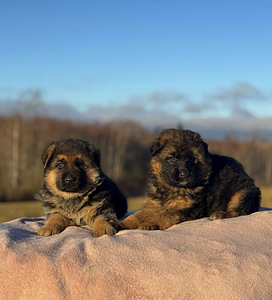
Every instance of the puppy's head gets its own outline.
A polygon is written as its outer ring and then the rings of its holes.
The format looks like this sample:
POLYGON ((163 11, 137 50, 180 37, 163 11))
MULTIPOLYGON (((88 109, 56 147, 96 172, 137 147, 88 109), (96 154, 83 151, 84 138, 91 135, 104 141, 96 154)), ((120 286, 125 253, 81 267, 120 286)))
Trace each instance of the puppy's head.
POLYGON ((194 188, 205 185, 211 173, 211 166, 210 155, 208 151, 208 146, 201 138, 199 134, 192 131, 186 130, 168 129, 161 132, 161 134, 150 144, 150 150, 152 158, 151 163, 151 169, 153 173, 157 178, 161 184, 166 184, 174 187, 189 188, 194 188))
POLYGON ((92 188, 97 185, 101 177, 102 171, 100 165, 100 151, 98 150, 92 145, 85 141, 76 139, 67 139, 53 142, 46 148, 42 156, 42 159, 44 167, 44 183, 47 189, 48 189, 54 194, 66 198, 70 198, 81 195, 88 191, 92 188))

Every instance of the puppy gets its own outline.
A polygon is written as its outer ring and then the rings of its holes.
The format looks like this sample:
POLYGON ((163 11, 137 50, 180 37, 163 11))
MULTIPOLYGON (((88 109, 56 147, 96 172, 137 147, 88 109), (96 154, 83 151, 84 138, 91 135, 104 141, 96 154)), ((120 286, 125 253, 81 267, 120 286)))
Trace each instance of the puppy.
POLYGON ((166 129, 150 144, 151 160, 151 168, 145 202, 140 210, 129 216, 125 220, 118 222, 111 222, 119 229, 143 229, 147 230, 158 229, 166 229, 173 225, 184 221, 207 217, 211 220, 233 217, 250 214, 259 210, 261 196, 259 188, 255 186, 253 179, 248 176, 239 162, 232 158, 224 156, 212 154, 208 151, 208 146, 201 138, 199 134, 188 130, 166 129))
POLYGON ((126 213, 127 209, 127 204, 126 199, 114 182, 103 173, 100 164, 100 152, 92 145, 85 141, 77 139, 69 139, 52 142, 45 150, 42 156, 44 168, 44 183, 43 188, 39 193, 39 197, 44 203, 44 210, 47 217, 46 224, 39 229, 38 234, 42 236, 50 236, 62 232, 66 227, 76 225, 91 225, 94 237, 99 237, 105 234, 112 235, 116 233, 116 229, 109 223, 110 219, 116 221, 126 213))

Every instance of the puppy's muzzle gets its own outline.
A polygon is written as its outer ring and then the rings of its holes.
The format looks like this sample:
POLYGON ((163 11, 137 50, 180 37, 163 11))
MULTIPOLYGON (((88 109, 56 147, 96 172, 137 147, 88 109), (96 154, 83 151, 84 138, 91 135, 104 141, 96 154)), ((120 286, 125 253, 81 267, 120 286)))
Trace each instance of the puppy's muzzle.
POLYGON ((74 192, 80 188, 80 180, 79 176, 76 175, 71 173, 68 173, 63 176, 62 181, 60 188, 61 190, 69 192, 74 192))
POLYGON ((64 180, 65 184, 69 185, 75 183, 77 179, 77 177, 73 176, 70 174, 69 174, 65 176, 64 180))

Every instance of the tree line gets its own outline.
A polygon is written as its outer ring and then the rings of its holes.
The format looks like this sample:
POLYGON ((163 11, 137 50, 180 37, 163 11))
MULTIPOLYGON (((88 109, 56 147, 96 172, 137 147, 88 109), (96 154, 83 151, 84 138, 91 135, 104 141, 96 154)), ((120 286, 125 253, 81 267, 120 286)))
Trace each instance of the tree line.
MULTIPOLYGON (((144 195, 148 174, 150 162, 149 145, 160 130, 149 130, 132 121, 122 122, 113 122, 105 124, 93 123, 82 123, 37 117, 33 118, 25 118, 18 115, 0 117, 0 201, 29 200, 33 199, 33 194, 39 190, 42 186, 43 169, 41 160, 41 156, 45 147, 54 140, 69 138, 80 138, 88 141, 101 150, 101 164, 105 173, 115 180, 127 197, 144 195)), ((249 141, 242 141, 229 136, 222 140, 207 140, 210 151, 234 157, 244 164, 246 170, 256 181, 260 185, 270 185, 272 181, 272 144, 255 138, 249 141)))

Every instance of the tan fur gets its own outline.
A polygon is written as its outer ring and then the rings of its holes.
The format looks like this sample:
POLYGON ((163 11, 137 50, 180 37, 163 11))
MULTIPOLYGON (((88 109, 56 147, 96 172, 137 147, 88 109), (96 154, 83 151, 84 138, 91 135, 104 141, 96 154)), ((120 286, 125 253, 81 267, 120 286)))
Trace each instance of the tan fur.
POLYGON ((238 212, 236 211, 232 211, 227 213, 227 217, 230 218, 236 217, 240 216, 247 215, 245 211, 242 210, 238 212))
POLYGON ((112 223, 118 228, 122 229, 123 228, 130 229, 134 229, 138 228, 140 220, 140 216, 138 219, 139 212, 139 211, 127 217, 125 220, 117 222, 110 222, 112 223))
POLYGON ((192 207, 193 203, 194 203, 192 199, 188 198, 187 199, 182 197, 178 197, 165 203, 165 205, 163 207, 168 210, 169 209, 174 209, 178 210, 187 209, 191 207, 192 207))
POLYGON ((240 200, 242 196, 243 198, 243 191, 239 191, 233 195, 230 200, 228 204, 227 209, 228 212, 232 212, 236 210, 240 204, 240 200))
POLYGON ((58 213, 54 213, 48 217, 46 224, 39 229, 38 234, 44 236, 49 236, 60 233, 61 232, 66 228, 69 226, 76 225, 75 223, 70 220, 69 220, 60 214, 58 213))
POLYGON ((57 172, 54 170, 51 171, 51 172, 46 175, 45 179, 47 183, 48 188, 54 192, 54 194, 59 195, 59 196, 65 198, 63 199, 67 199, 74 198, 75 196, 79 196, 82 194, 80 193, 72 193, 61 191, 57 188, 56 184, 57 172))
POLYGON ((68 162, 69 164, 69 161, 72 161, 71 159, 69 160, 69 156, 67 155, 61 154, 57 156, 56 156, 54 160, 56 161, 60 161, 63 160, 68 162))
POLYGON ((99 237, 105 234, 112 235, 114 235, 117 231, 114 227, 101 216, 98 216, 95 220, 92 227, 93 227, 93 234, 95 237, 99 237))
POLYGON ((87 172, 88 177, 89 177, 92 182, 96 182, 98 177, 99 177, 99 175, 98 171, 93 169, 89 169, 87 172))
POLYGON ((226 212, 222 211, 217 211, 213 213, 209 216, 209 220, 213 221, 212 220, 222 219, 226 218, 226 212))
POLYGON ((235 193, 231 198, 227 206, 227 210, 226 212, 220 211, 213 212, 209 217, 210 220, 214 220, 219 219, 236 217, 244 215, 246 215, 246 214, 243 210, 237 211, 239 207, 241 200, 243 196, 243 190, 235 193))
POLYGON ((133 214, 129 216, 124 220, 119 222, 120 227, 123 228, 131 229, 150 230, 155 230, 157 229, 164 230, 180 222, 180 217, 176 214, 170 214, 153 210, 151 209, 142 209, 133 214))
POLYGON ((142 209, 144 210, 140 210, 133 214, 129 216, 124 220, 119 222, 119 224, 121 228, 134 229, 151 230, 158 229, 159 216, 159 212, 149 209, 142 209))
POLYGON ((192 206, 192 201, 189 200, 187 201, 183 199, 173 199, 161 206, 157 200, 151 198, 147 198, 143 208, 135 213, 129 216, 124 220, 119 222, 120 228, 135 229, 150 230, 159 229, 163 230, 168 228, 180 222, 180 216, 174 212, 178 210, 189 208, 192 206))
POLYGON ((156 161, 157 160, 152 160, 151 163, 152 168, 155 174, 156 172, 157 176, 161 176, 161 166, 160 162, 156 161))

